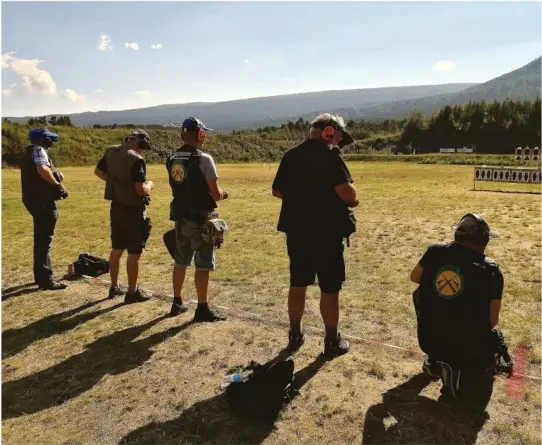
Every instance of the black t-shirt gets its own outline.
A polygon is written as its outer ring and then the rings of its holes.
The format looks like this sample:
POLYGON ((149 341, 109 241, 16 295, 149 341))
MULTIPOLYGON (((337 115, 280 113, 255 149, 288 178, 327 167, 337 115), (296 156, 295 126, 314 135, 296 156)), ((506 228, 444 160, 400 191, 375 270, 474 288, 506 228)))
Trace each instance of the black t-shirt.
MULTIPOLYGON (((145 160, 141 159, 134 162, 131 171, 131 177, 134 182, 138 182, 142 183, 146 182, 146 165, 145 160)), ((107 162, 104 156, 97 165, 97 168, 103 172, 103 173, 107 173, 108 169, 107 162)))
POLYGON ((431 245, 419 261, 423 271, 419 288, 419 307, 421 315, 419 320, 418 331, 421 349, 430 355, 439 355, 459 360, 475 361, 489 353, 491 344, 490 335, 490 301, 502 299, 504 279, 498 264, 486 256, 456 242, 431 245))
POLYGON ((335 191, 335 186, 345 183, 353 183, 353 179, 338 150, 329 146, 322 141, 308 139, 302 143, 292 148, 285 153, 281 161, 273 183, 273 189, 281 193, 283 198, 278 225, 278 230, 286 233, 309 234, 324 233, 330 235, 340 235, 344 228, 349 212, 347 205, 338 196, 335 191))

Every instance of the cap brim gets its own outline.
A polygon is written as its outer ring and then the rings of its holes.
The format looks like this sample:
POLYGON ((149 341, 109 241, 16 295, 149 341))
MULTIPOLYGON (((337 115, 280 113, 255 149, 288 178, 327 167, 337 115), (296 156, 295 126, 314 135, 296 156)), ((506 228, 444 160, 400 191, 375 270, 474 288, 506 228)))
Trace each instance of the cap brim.
POLYGON ((350 133, 344 130, 342 130, 343 134, 343 136, 339 144, 339 147, 342 148, 353 143, 354 142, 353 138, 350 133))
MULTIPOLYGON (((493 230, 490 230, 489 234, 489 238, 492 239, 499 239, 500 237, 499 233, 493 230)), ((455 224, 451 226, 452 231, 453 230, 456 231, 459 226, 459 224, 455 224)))
POLYGON ((42 136, 42 137, 46 138, 50 138, 51 140, 55 142, 59 140, 59 136, 57 134, 50 132, 44 132, 42 136))

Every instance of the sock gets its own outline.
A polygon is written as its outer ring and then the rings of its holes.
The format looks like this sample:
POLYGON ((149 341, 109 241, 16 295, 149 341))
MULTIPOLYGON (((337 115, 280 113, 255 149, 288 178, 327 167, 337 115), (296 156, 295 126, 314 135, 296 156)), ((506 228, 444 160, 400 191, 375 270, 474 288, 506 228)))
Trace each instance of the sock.
POLYGON ((336 339, 337 337, 338 330, 337 326, 325 326, 325 340, 327 341, 331 341, 336 339))
POLYGON ((197 309, 201 311, 202 310, 209 310, 209 308, 208 303, 198 303, 197 309))
POLYGON ((295 337, 299 336, 301 333, 301 320, 290 320, 290 331, 292 336, 295 337))
POLYGON ((173 300, 173 304, 176 305, 182 305, 183 303, 181 297, 174 297, 173 300))

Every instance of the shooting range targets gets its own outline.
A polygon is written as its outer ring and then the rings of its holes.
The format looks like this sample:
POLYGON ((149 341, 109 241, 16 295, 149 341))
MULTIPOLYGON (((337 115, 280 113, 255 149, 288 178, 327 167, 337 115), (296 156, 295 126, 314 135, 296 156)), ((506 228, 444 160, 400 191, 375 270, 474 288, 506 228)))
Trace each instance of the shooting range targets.
POLYGON ((527 161, 531 160, 530 148, 529 147, 525 147, 524 152, 523 150, 524 156, 523 160, 527 161))
POLYGON ((538 161, 540 159, 539 156, 539 147, 534 147, 532 156, 532 160, 534 161, 538 161))
POLYGON ((518 181, 517 180, 517 173, 516 171, 512 171, 511 176, 511 180, 514 182, 518 181))
POLYGON ((522 149, 521 147, 517 147, 516 150, 516 160, 522 160, 522 149))
POLYGON ((497 170, 493 170, 493 174, 492 179, 494 180, 498 180, 499 178, 499 172, 497 170))

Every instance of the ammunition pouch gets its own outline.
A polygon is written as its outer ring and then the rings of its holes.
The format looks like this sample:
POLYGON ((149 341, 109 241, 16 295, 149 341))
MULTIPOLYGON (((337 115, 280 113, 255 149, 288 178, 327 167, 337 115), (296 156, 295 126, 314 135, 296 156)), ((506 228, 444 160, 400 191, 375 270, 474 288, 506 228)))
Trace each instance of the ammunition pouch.
POLYGON ((224 233, 229 230, 226 222, 222 219, 217 218, 213 218, 205 221, 203 225, 202 230, 201 236, 203 241, 205 245, 210 246, 215 246, 218 248, 220 248, 224 240, 224 233))

